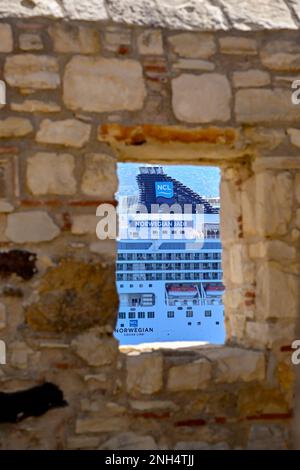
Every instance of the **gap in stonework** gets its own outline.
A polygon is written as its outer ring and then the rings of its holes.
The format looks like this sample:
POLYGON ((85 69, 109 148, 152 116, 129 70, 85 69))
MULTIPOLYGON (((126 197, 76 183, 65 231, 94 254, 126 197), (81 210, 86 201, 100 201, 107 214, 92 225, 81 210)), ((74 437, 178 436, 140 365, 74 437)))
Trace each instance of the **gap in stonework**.
POLYGON ((215 167, 180 165, 154 165, 130 163, 118 163, 119 188, 116 197, 118 201, 119 223, 118 250, 116 269, 116 280, 119 299, 119 310, 115 333, 121 347, 131 345, 172 348, 210 343, 223 344, 225 339, 222 272, 221 261, 222 251, 220 237, 220 198, 219 194, 220 180, 220 170, 215 167))

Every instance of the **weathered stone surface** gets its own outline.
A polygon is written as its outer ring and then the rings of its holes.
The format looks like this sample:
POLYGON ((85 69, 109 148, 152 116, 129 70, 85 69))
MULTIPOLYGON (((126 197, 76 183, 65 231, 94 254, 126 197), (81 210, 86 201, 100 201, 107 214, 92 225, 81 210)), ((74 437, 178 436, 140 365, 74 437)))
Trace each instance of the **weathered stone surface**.
POLYGON ((74 176, 74 171, 75 165, 73 156, 69 154, 61 154, 40 152, 27 159, 27 186, 34 195, 57 194, 65 195, 74 194, 76 190, 76 180, 74 176))
POLYGON ((175 53, 182 57, 191 58, 202 58, 206 59, 213 55, 216 51, 216 46, 215 41, 213 35, 209 34, 184 33, 169 36, 168 40, 172 47, 175 53))
POLYGON ((257 54, 257 44, 255 39, 247 38, 243 37, 229 36, 224 36, 219 39, 220 47, 220 51, 225 54, 240 55, 240 54, 245 55, 253 55, 257 54))
POLYGON ((0 52, 3 53, 8 53, 12 51, 13 49, 13 39, 11 26, 8 24, 4 23, 0 24, 0 52))
POLYGON ((33 112, 31 113, 40 112, 46 112, 44 113, 57 112, 61 110, 61 109, 60 105, 56 104, 55 102, 47 101, 43 101, 31 99, 26 99, 22 102, 13 102, 9 105, 13 111, 26 112, 33 112))
POLYGON ((109 16, 113 21, 131 24, 168 27, 172 29, 197 29, 202 30, 227 29, 227 23, 220 8, 210 2, 199 2, 198 0, 178 1, 168 1, 160 2, 159 7, 155 0, 135 0, 133 7, 132 0, 110 0, 106 3, 109 16))
POLYGON ((76 235, 92 234, 96 235, 96 228, 97 222, 100 220, 94 215, 87 214, 83 214, 81 215, 74 215, 73 219, 72 224, 71 232, 76 235))
POLYGON ((91 125, 82 122, 78 120, 72 119, 68 119, 60 121, 53 121, 46 119, 41 122, 40 128, 36 136, 36 141, 40 143, 59 144, 57 145, 69 146, 77 148, 81 147, 88 142, 90 135, 91 129, 91 125))
POLYGON ((72 341, 71 345, 75 350, 76 354, 84 360, 88 365, 97 367, 106 365, 111 364, 116 360, 118 353, 118 344, 117 340, 113 337, 106 338, 99 335, 97 329, 93 329, 83 334, 78 336, 72 341))
POLYGON ((250 89, 237 91, 236 95, 235 112, 237 121, 244 123, 253 123, 285 121, 285 122, 298 121, 300 120, 300 108, 292 104, 291 99, 291 93, 289 90, 278 88, 273 89, 250 89))
POLYGON ((119 450, 156 450, 157 446, 152 436, 145 435, 141 435, 131 432, 125 432, 127 433, 122 433, 118 435, 111 438, 102 444, 100 448, 102 450, 114 450, 118 449, 119 450))
POLYGON ((287 429, 279 425, 255 424, 251 426, 249 434, 249 438, 247 446, 247 450, 286 450, 288 447, 288 434, 287 429))
POLYGON ((4 77, 8 84, 13 87, 35 89, 54 89, 58 87, 60 83, 59 70, 57 59, 53 57, 44 55, 24 54, 20 54, 7 57, 4 66, 4 77))
POLYGON ((300 173, 297 173, 295 176, 295 191, 296 199, 299 205, 300 203, 300 173))
POLYGON ((83 193, 89 196, 96 196, 109 201, 114 199, 115 192, 117 191, 118 184, 116 172, 116 159, 107 154, 100 154, 89 154, 85 156, 85 170, 83 174, 81 188, 83 193))
POLYGON ((14 206, 10 203, 6 201, 0 201, 0 213, 8 213, 13 211, 14 210, 14 206))
POLYGON ((101 112, 125 110, 132 111, 137 110, 142 108, 146 92, 143 78, 141 65, 136 61, 129 59, 120 60, 116 59, 80 57, 73 57, 67 65, 65 70, 63 98, 67 107, 73 110, 79 110, 101 112))
POLYGON ((139 53, 145 55, 145 54, 152 55, 159 55, 163 54, 163 47, 162 36, 161 31, 157 30, 153 30, 145 30, 138 35, 137 41, 138 49, 139 53))
POLYGON ((265 358, 263 353, 239 348, 222 347, 218 348, 204 350, 203 353, 207 359, 213 363, 213 370, 216 383, 248 382, 256 380, 263 381, 265 377, 265 358))
POLYGON ((270 28, 275 29, 289 28, 296 29, 297 27, 293 19, 290 11, 284 0, 262 1, 258 3, 256 2, 250 2, 247 0, 220 0, 223 7, 230 19, 233 28, 240 29, 244 31, 270 28))
POLYGON ((130 394, 135 394, 139 393, 146 394, 153 394, 157 392, 162 388, 163 380, 162 373, 163 375, 163 358, 161 354, 157 353, 148 354, 147 353, 140 354, 128 355, 126 359, 127 379, 126 378, 127 389, 130 394))
POLYGON ((105 33, 104 37, 105 41, 105 48, 110 51, 119 53, 122 48, 126 48, 123 50, 127 51, 130 49, 131 45, 132 38, 131 31, 127 29, 115 27, 111 26, 105 33))
POLYGON ((131 400, 130 402, 130 406, 133 410, 146 412, 144 411, 159 411, 174 410, 178 409, 178 407, 174 402, 166 400, 150 400, 152 401, 131 400))
POLYGON ((275 323, 274 321, 270 322, 262 321, 247 321, 246 328, 246 333, 243 339, 243 344, 248 345, 249 347, 265 349, 266 348, 271 348, 276 345, 280 345, 291 344, 295 337, 295 323, 289 319, 287 320, 279 321, 275 323))
POLYGON ((259 87, 264 86, 270 84, 271 80, 270 81, 270 76, 267 72, 259 70, 252 69, 245 71, 237 71, 233 73, 233 82, 234 86, 242 88, 247 87, 259 87))
POLYGON ((172 80, 172 104, 174 113, 177 119, 192 123, 206 123, 214 121, 226 121, 230 119, 230 106, 231 92, 229 83, 225 75, 214 73, 199 75, 183 74, 172 80))
POLYGON ((286 137, 284 130, 280 129, 271 129, 260 127, 254 126, 256 127, 249 127, 244 130, 244 134, 246 138, 251 140, 257 147, 261 147, 262 149, 266 149, 273 150, 279 146, 283 142, 286 137))
POLYGON ((268 260, 279 261, 283 263, 286 261, 288 263, 296 259, 297 252, 295 247, 288 244, 280 240, 272 240, 268 241, 260 242, 249 245, 249 253, 250 257, 254 259, 261 258, 267 258, 268 260))
POLYGON ((22 137, 32 132, 33 128, 31 123, 28 119, 16 117, 9 117, 0 121, 0 138, 5 138, 22 137))
POLYGON ((67 449, 73 450, 80 449, 94 449, 98 447, 99 445, 99 437, 89 436, 73 436, 67 438, 67 442, 66 445, 67 449))
POLYGON ((0 303, 0 328, 1 330, 5 328, 6 326, 6 308, 4 304, 0 303))
POLYGON ((209 71, 213 71, 215 68, 215 64, 212 62, 207 61, 203 60, 189 59, 179 59, 178 61, 173 64, 173 68, 176 69, 198 70, 209 71))
POLYGON ((87 263, 70 259, 60 261, 58 266, 49 269, 44 276, 38 290, 40 297, 38 301, 28 306, 26 310, 26 320, 30 327, 36 330, 63 332, 80 332, 93 326, 114 325, 118 306, 118 299, 115 288, 115 269, 113 265, 106 265, 87 263))
POLYGON ((257 233, 267 236, 278 234, 285 234, 287 230, 288 224, 292 216, 293 194, 293 181, 291 173, 287 171, 283 171, 276 175, 269 171, 265 171, 256 175, 256 221, 257 233), (269 197, 271 193, 273 197, 269 197))
POLYGON ((171 367, 168 374, 167 389, 172 392, 177 392, 193 390, 199 390, 207 387, 207 385, 211 377, 211 371, 212 373, 211 364, 205 359, 200 359, 196 361, 191 363, 171 367))
POLYGON ((21 33, 19 37, 19 46, 21 50, 26 51, 37 50, 41 50, 44 48, 42 40, 40 35, 39 34, 29 33, 21 33))
POLYGON ((104 4, 104 0, 82 0, 79 2, 75 2, 67 0, 63 0, 59 3, 55 0, 39 0, 39 2, 32 4, 27 3, 16 0, 1 0, 1 8, 0 17, 47 17, 80 20, 92 20, 90 21, 104 20, 108 19, 107 13, 104 4))
POLYGON ((297 147, 300 147, 300 129, 290 128, 287 129, 287 134, 289 135, 291 143, 297 147))
POLYGON ((264 66, 270 69, 278 71, 300 71, 300 48, 297 42, 282 40, 273 40, 265 45, 261 50, 260 54, 261 60, 264 66))
POLYGON ((90 417, 83 418, 76 421, 76 433, 80 434, 87 433, 117 432, 128 429, 129 423, 129 419, 125 416, 120 416, 118 417, 114 416, 106 417, 101 414, 97 416, 95 413, 90 417))
POLYGON ((62 53, 74 53, 87 54, 96 53, 100 50, 99 33, 96 29, 76 25, 55 23, 51 25, 48 29, 49 34, 53 41, 55 51, 62 53))
POLYGON ((59 229, 47 212, 41 211, 29 211, 25 212, 10 213, 7 217, 7 221, 6 236, 12 241, 16 243, 39 242, 43 242, 52 240, 59 235, 60 231, 59 229))
POLYGON ((229 449, 229 445, 225 442, 221 442, 216 444, 209 443, 202 441, 181 441, 176 444, 174 448, 176 450, 227 450, 229 449))
POLYGON ((299 282, 296 276, 282 271, 271 263, 264 263, 257 271, 257 310, 260 317, 264 319, 273 318, 296 318, 299 310, 299 300, 298 296, 299 290, 299 282))

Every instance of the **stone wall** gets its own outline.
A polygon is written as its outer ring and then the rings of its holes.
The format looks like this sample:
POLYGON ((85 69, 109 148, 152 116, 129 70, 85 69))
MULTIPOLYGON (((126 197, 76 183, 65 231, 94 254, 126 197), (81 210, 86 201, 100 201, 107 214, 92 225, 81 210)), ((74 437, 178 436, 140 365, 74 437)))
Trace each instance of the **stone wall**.
POLYGON ((297 32, 199 32, 175 31, 105 23, 73 21, 69 23, 45 18, 26 19, 8 18, 0 22, 0 50, 1 78, 7 83, 7 104, 1 108, 0 131, 0 301, 0 337, 7 343, 7 364, 0 369, 1 391, 22 390, 45 380, 58 384, 70 404, 65 408, 53 410, 38 418, 29 418, 17 424, 0 424, 1 448, 59 449, 90 448, 113 449, 283 448, 292 447, 292 433, 294 376, 291 363, 291 344, 294 339, 299 304, 300 196, 300 107, 291 103, 291 84, 300 72, 300 46, 297 32), (227 337, 226 346, 173 350, 119 350, 112 333, 117 313, 117 302, 114 275, 115 245, 113 240, 101 241, 96 238, 96 208, 102 202, 114 203, 114 194, 117 189, 116 160, 165 163, 218 165, 221 169, 223 265, 225 286, 225 314, 227 337))

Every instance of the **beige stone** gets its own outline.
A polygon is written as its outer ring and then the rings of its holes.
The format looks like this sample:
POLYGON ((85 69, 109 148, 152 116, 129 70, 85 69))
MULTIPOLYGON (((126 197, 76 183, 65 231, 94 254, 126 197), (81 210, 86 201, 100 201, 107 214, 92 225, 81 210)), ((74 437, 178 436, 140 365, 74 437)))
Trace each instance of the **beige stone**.
POLYGON ((297 173, 295 177, 295 191, 296 199, 299 205, 300 203, 300 173, 297 173))
POLYGON ((238 222, 240 215, 240 193, 236 191, 236 187, 233 181, 227 181, 223 173, 222 177, 221 182, 220 192, 221 200, 225 201, 225 205, 221 204, 221 221, 220 219, 221 227, 221 233, 222 241, 226 243, 234 241, 238 238, 239 230, 239 226, 238 222))
POLYGON ((256 177, 252 176, 245 181, 242 186, 241 195, 242 219, 242 228, 244 236, 255 236, 256 231, 255 216, 255 199, 256 191, 255 178, 256 177))
POLYGON ((269 73, 260 70, 253 69, 245 71, 237 71, 233 73, 233 83, 235 87, 243 88, 248 87, 259 87, 269 85, 271 81, 269 73))
POLYGON ((300 147, 300 129, 290 128, 287 129, 287 134, 289 135, 291 143, 297 147, 300 147))
POLYGON ((116 417, 117 416, 104 417, 101 413, 98 415, 94 413, 89 417, 84 418, 76 420, 76 433, 80 434, 87 433, 102 433, 117 432, 128 429, 129 424, 129 420, 126 416, 122 416, 116 417))
POLYGON ((225 75, 214 73, 209 73, 200 75, 183 74, 172 80, 172 106, 176 118, 182 121, 193 123, 208 123, 214 121, 226 121, 230 119, 230 108, 231 92, 229 82, 225 75))
POLYGON ((112 27, 111 29, 106 32, 104 36, 105 40, 105 48, 110 51, 114 52, 118 52, 121 46, 129 47, 131 44, 131 34, 130 30, 119 30, 118 27, 112 27))
POLYGON ((146 412, 149 411, 159 411, 174 410, 178 409, 178 407, 174 402, 167 400, 153 400, 149 401, 135 400, 131 400, 130 402, 130 406, 133 410, 146 412))
POLYGON ((29 33, 21 33, 19 37, 19 46, 21 50, 26 51, 37 50, 41 50, 44 48, 42 40, 40 35, 39 34, 29 33))
POLYGON ((175 69, 198 70, 209 71, 213 71, 215 68, 215 64, 212 62, 207 61, 203 60, 189 59, 184 59, 180 58, 178 61, 173 64, 173 68, 175 69))
POLYGON ((66 447, 71 450, 82 449, 94 449, 98 447, 99 445, 99 439, 98 437, 90 436, 73 436, 67 438, 66 447))
POLYGON ((30 348, 28 346, 25 342, 21 341, 15 341, 10 343, 10 348, 11 353, 10 358, 10 362, 9 360, 10 365, 19 369, 25 369, 27 368, 29 364, 28 363, 30 358, 34 353, 34 351, 30 348))
POLYGON ((71 232, 76 235, 92 234, 96 235, 96 226, 99 219, 94 215, 87 214, 83 214, 81 215, 74 215, 73 218, 71 232))
POLYGON ((237 121, 244 123, 260 123, 264 122, 269 123, 281 121, 288 122, 300 120, 300 107, 292 104, 290 91, 284 88, 266 89, 262 89, 250 88, 252 89, 238 90, 236 94, 235 111, 237 121))
POLYGON ((285 234, 287 230, 288 224, 292 216, 293 194, 293 181, 291 173, 284 171, 276 175, 269 170, 258 174, 256 178, 256 222, 257 232, 262 235, 267 236, 285 234))
POLYGON ((28 187, 33 194, 36 195, 57 194, 66 195, 74 194, 76 190, 76 180, 74 176, 74 171, 75 165, 73 156, 69 154, 62 154, 39 152, 34 155, 27 160, 27 183, 28 187))
POLYGON ((195 390, 200 390, 206 388, 211 377, 212 368, 210 362, 205 359, 199 359, 199 360, 186 364, 174 366, 169 369, 167 384, 167 389, 172 392, 177 392, 195 390))
POLYGON ((281 319, 296 318, 299 311, 299 301, 298 297, 299 291, 299 282, 297 276, 282 271, 272 263, 264 263, 257 271, 257 288, 256 292, 257 310, 260 317, 264 319, 275 318, 281 319))
POLYGON ((247 127, 244 131, 244 136, 258 147, 264 149, 273 150, 279 146, 283 142, 286 137, 285 130, 281 129, 270 129, 262 127, 253 126, 251 127, 247 127))
POLYGON ((116 160, 108 154, 97 154, 93 153, 85 156, 85 168, 82 179, 81 188, 83 193, 89 196, 101 197, 104 200, 113 200, 116 190, 117 192, 118 183, 116 173, 116 160))
POLYGON ((265 377, 265 366, 266 368, 264 353, 240 348, 222 347, 209 349, 203 351, 203 353, 207 359, 213 363, 213 370, 216 383, 231 383, 236 382, 263 381, 265 377))
POLYGON ((41 123, 39 131, 37 132, 36 139, 37 142, 42 143, 55 144, 72 147, 79 148, 83 146, 88 142, 90 135, 91 129, 91 125, 80 121, 75 119, 68 119, 60 121, 52 121, 48 119, 44 119, 41 123))
POLYGON ((4 68, 4 77, 8 84, 13 87, 33 89, 55 89, 60 85, 59 68, 58 63, 55 57, 43 55, 22 54, 6 57, 4 68))
POLYGON ((8 117, 8 118, 0 120, 0 138, 5 138, 22 137, 32 132, 33 128, 31 122, 27 119, 15 117, 8 117))
POLYGON ((260 54, 261 60, 264 66, 270 69, 278 71, 300 71, 300 49, 299 44, 295 41, 289 41, 280 39, 282 40, 274 40, 267 43, 261 50, 260 54))
POLYGON ((230 275, 230 279, 232 283, 237 284, 250 283, 254 281, 254 267, 252 262, 248 259, 247 254, 247 249, 246 245, 236 243, 230 247, 229 252, 229 260, 228 267, 230 275))
POLYGON ((161 354, 157 353, 147 354, 149 353, 137 354, 127 356, 126 360, 127 380, 126 378, 127 389, 130 394, 142 393, 143 394, 153 394, 161 390, 163 383, 163 358, 161 354))
POLYGON ((61 53, 70 53, 91 54, 99 52, 100 48, 99 37, 100 32, 95 29, 80 25, 80 26, 69 24, 62 24, 57 22, 51 25, 48 29, 49 34, 53 41, 55 51, 61 53))
POLYGON ((243 339, 243 345, 258 348, 271 348, 277 345, 290 345, 295 338, 295 321, 288 320, 278 321, 277 322, 255 321, 248 321, 246 327, 246 334, 243 339))
POLYGON ((6 326, 6 308, 4 304, 0 303, 0 330, 4 329, 6 326))
POLYGON ((141 32, 138 36, 137 40, 138 50, 140 54, 147 55, 145 54, 152 55, 163 55, 163 47, 162 36, 161 31, 155 30, 149 29, 151 30, 145 30, 141 32))
POLYGON ((247 447, 248 450, 286 450, 288 447, 288 430, 284 427, 276 424, 274 425, 259 424, 255 423, 257 424, 252 425, 250 429, 247 447))
POLYGON ((300 208, 296 210, 296 213, 295 224, 298 229, 300 229, 300 208))
POLYGON ((240 55, 253 55, 257 54, 257 44, 255 39, 246 38, 244 37, 229 36, 225 36, 219 39, 220 47, 220 51, 225 54, 240 55))
POLYGON ((59 112, 61 109, 60 105, 59 105, 54 102, 48 101, 44 101, 32 99, 26 99, 22 102, 12 102, 10 106, 13 111, 26 112, 33 112, 31 113, 39 112, 46 113, 59 112))
POLYGON ((142 74, 142 67, 138 62, 130 59, 121 60, 96 57, 91 58, 78 56, 72 58, 66 67, 64 77, 63 98, 67 107, 73 110, 79 110, 99 112, 110 112, 124 110, 132 111, 141 109, 146 95, 146 91, 142 74))
POLYGON ((97 329, 93 329, 89 331, 78 336, 72 341, 71 345, 74 349, 77 355, 83 359, 88 365, 97 367, 106 365, 111 364, 115 361, 118 353, 118 344, 116 339, 112 337, 110 338, 102 337, 97 333, 97 329))
POLYGON ((0 200, 0 213, 9 213, 13 211, 14 210, 14 206, 10 203, 9 202, 4 200, 0 200))
POLYGON ((124 450, 154 450, 158 449, 158 448, 152 436, 146 435, 141 435, 131 432, 127 432, 125 433, 121 433, 111 438, 102 444, 100 448, 102 450, 113 450, 117 449, 121 451, 124 450))
POLYGON ((6 236, 12 241, 16 243, 27 243, 43 242, 52 240, 58 236, 60 232, 58 227, 46 212, 38 210, 36 211, 18 212, 9 214, 7 217, 7 221, 6 236))
POLYGON ((13 48, 13 38, 11 26, 9 24, 1 23, 0 26, 0 53, 7 53, 12 52, 13 48))
POLYGON ((208 58, 215 54, 216 50, 216 46, 214 38, 212 34, 198 33, 182 33, 178 34, 169 36, 168 41, 172 47, 175 53, 182 57, 193 58, 208 58))

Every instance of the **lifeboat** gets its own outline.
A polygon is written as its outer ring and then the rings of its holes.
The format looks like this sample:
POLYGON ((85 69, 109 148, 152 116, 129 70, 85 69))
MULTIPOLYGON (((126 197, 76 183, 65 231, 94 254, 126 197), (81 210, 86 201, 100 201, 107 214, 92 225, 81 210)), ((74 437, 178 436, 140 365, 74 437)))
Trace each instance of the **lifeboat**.
POLYGON ((223 284, 208 284, 205 290, 208 297, 209 296, 220 296, 224 294, 225 288, 223 284))
POLYGON ((196 286, 186 285, 178 286, 180 285, 177 285, 173 286, 168 286, 167 291, 169 296, 180 297, 194 297, 198 295, 198 290, 196 286))

